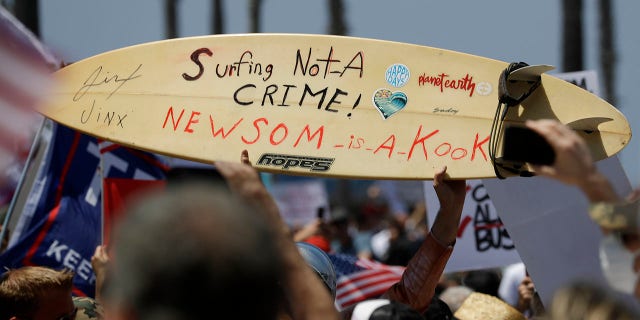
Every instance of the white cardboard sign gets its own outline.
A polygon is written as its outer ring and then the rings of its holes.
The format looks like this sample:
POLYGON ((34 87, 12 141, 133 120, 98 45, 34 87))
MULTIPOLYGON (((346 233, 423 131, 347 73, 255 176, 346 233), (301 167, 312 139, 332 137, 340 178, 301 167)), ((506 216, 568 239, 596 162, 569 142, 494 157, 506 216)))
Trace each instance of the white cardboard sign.
MULTIPOLYGON (((487 179, 483 181, 504 224, 509 231, 512 239, 534 283, 543 303, 548 303, 558 288, 572 281, 582 279, 597 283, 606 283, 599 264, 598 249, 602 234, 598 226, 588 216, 588 200, 578 189, 544 177, 520 178, 516 177, 503 180, 495 179, 487 179)), ((598 167, 611 181, 619 195, 627 195, 631 190, 631 186, 617 157, 615 156, 598 162, 598 167)))
MULTIPOLYGON (((467 185, 467 194, 459 228, 455 248, 445 268, 445 273, 478 269, 501 267, 521 261, 510 236, 505 229, 484 185, 481 180, 468 180, 467 185)), ((431 226, 437 214, 439 207, 439 203, 431 182, 425 182, 425 195, 427 204, 428 220, 431 226)))

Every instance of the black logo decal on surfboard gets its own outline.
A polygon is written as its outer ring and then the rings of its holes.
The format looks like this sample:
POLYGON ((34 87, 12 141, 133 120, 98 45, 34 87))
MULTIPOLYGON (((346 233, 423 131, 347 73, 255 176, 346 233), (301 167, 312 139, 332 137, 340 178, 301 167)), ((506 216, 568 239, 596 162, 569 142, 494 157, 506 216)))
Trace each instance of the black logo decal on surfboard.
POLYGON ((287 155, 281 154, 266 153, 261 156, 257 163, 258 165, 278 167, 285 170, 298 167, 298 168, 307 169, 313 172, 323 172, 329 170, 335 158, 324 158, 304 156, 287 155))

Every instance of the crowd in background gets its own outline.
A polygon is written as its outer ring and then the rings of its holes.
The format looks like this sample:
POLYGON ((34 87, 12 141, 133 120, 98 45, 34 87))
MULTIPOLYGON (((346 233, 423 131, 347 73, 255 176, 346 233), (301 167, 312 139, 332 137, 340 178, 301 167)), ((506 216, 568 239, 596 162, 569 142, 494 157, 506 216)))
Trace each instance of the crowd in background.
MULTIPOLYGON (((167 189, 140 198, 129 208, 115 234, 112 248, 98 246, 91 262, 97 277, 95 299, 72 298, 72 271, 29 266, 5 271, 0 279, 0 319, 61 319, 102 318, 102 305, 107 319, 191 319, 195 318, 248 319, 461 319, 637 319, 637 312, 606 287, 578 281, 566 284, 557 292, 548 307, 543 304, 523 263, 499 269, 472 270, 444 275, 443 270, 454 248, 466 192, 466 181, 445 179, 446 167, 436 172, 432 183, 441 206, 436 217, 427 228, 425 203, 415 203, 405 215, 392 212, 375 184, 369 187, 365 201, 356 208, 332 208, 333 214, 326 221, 322 215, 303 226, 293 227, 286 224, 274 199, 267 190, 244 151, 240 163, 217 162, 216 167, 223 179, 203 184, 203 179, 170 182, 167 189), (400 279, 380 295, 338 310, 336 306, 336 275, 327 253, 349 254, 364 259, 405 267, 400 279), (308 242, 318 253, 312 259, 295 243, 308 242)), ((599 173, 588 156, 584 143, 570 130, 555 122, 543 121, 530 125, 544 133, 566 135, 555 141, 558 157, 553 167, 541 168, 540 172, 581 189, 592 203, 613 203, 620 200, 606 178, 599 173)), ((638 246, 635 227, 601 224, 604 233, 623 242, 629 251, 638 246)), ((630 273, 627 282, 637 279, 634 273, 630 273)), ((637 258, 628 253, 630 265, 637 258)), ((636 297, 640 285, 635 281, 636 297)))

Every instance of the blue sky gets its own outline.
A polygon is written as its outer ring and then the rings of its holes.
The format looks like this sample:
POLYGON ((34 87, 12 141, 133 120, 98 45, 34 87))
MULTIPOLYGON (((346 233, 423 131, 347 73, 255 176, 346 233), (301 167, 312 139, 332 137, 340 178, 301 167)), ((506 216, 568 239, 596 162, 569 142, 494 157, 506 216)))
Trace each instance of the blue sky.
MULTIPOLYGON (((561 1, 518 1, 506 0, 484 1, 471 0, 445 1, 409 0, 397 1, 368 0, 364 1, 345 0, 345 12, 350 36, 373 38, 411 43, 459 51, 505 61, 524 61, 530 64, 550 64, 561 68, 561 1)), ((112 0, 108 1, 86 0, 40 1, 42 39, 67 61, 75 61, 106 51, 140 43, 164 39, 163 0, 112 0)), ((640 112, 635 102, 640 100, 640 90, 636 89, 636 74, 640 67, 640 39, 637 34, 640 26, 636 15, 640 10, 640 1, 612 1, 614 5, 616 44, 618 59, 616 84, 617 106, 627 117, 636 133, 640 128, 640 112)), ((262 31, 284 33, 326 33, 328 21, 326 1, 264 0, 262 31)), ((210 0, 183 0, 178 2, 180 14, 179 21, 180 36, 193 36, 210 34, 210 0)), ((585 44, 585 69, 599 70, 597 1, 586 0, 584 10, 585 44)), ((228 0, 225 3, 226 33, 243 33, 248 31, 248 1, 228 0)), ((633 186, 640 186, 640 169, 637 160, 640 156, 640 145, 635 137, 619 156, 633 186)))

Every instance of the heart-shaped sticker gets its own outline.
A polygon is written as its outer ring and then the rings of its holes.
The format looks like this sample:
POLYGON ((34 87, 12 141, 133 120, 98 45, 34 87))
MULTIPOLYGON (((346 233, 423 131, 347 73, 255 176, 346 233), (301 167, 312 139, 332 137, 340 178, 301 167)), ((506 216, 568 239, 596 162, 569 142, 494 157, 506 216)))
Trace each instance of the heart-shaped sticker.
POLYGON ((380 89, 375 92, 373 99, 374 104, 381 114, 385 120, 405 107, 407 103, 407 96, 402 92, 393 92, 387 89, 380 89))

